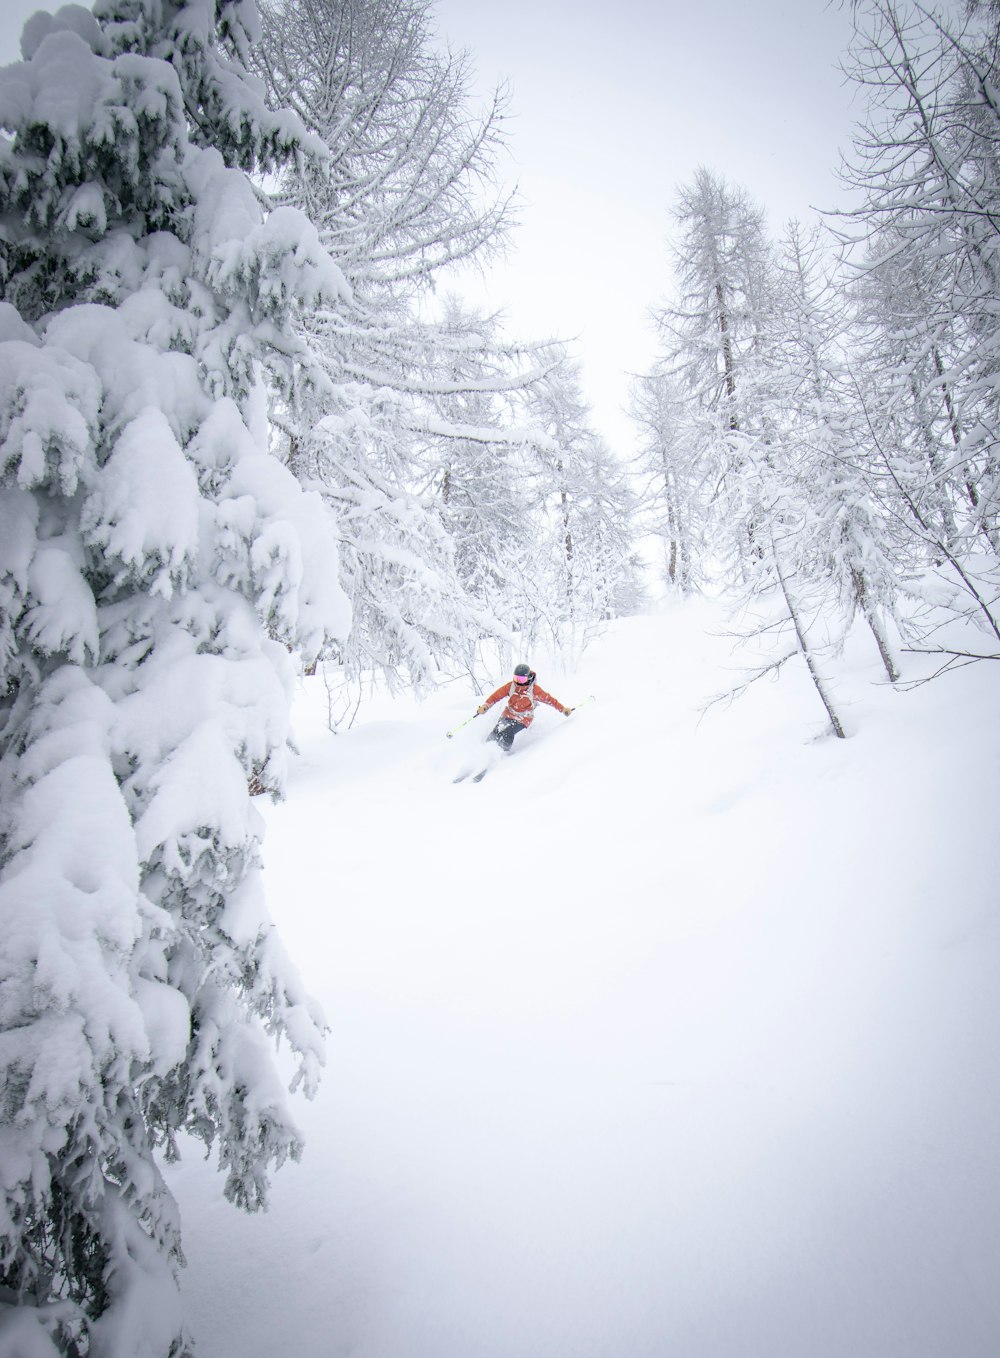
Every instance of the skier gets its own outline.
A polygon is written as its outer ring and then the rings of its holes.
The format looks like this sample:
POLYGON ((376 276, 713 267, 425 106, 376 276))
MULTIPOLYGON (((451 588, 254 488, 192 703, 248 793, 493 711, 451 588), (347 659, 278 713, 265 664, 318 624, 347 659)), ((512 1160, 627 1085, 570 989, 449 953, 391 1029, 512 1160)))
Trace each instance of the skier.
POLYGON ((501 686, 487 698, 477 710, 477 715, 482 715, 492 706, 506 697, 507 701, 500 719, 488 738, 495 741, 503 750, 509 752, 516 734, 529 727, 533 719, 536 702, 543 702, 555 708, 565 716, 569 716, 573 709, 566 706, 535 683, 536 675, 529 665, 522 663, 515 666, 512 683, 501 686))

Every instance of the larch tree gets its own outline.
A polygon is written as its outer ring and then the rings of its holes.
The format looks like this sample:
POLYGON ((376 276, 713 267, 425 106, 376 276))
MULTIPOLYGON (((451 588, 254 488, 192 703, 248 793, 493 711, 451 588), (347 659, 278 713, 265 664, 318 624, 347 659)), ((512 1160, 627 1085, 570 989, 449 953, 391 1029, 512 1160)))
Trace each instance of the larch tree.
MULTIPOLYGON (((863 380, 872 445, 893 492, 899 521, 919 544, 938 581, 935 597, 950 578, 953 610, 983 630, 982 647, 953 657, 959 664, 975 655, 1000 658, 1000 620, 995 609, 1000 545, 1000 336, 996 303, 1000 287, 1000 18, 996 5, 969 4, 964 20, 901 6, 894 0, 871 0, 856 9, 856 35, 846 69, 869 99, 869 112, 842 173, 856 195, 843 232, 856 256, 863 250, 861 291, 868 306, 869 350, 879 358, 880 390, 863 380)), ((929 641, 927 648, 948 655, 947 647, 929 641)))
POLYGON ((712 518, 713 550, 718 553, 727 537, 726 555, 737 574, 754 569, 760 554, 755 517, 757 513, 755 461, 760 440, 765 434, 757 385, 766 369, 762 348, 770 332, 772 252, 762 208, 742 189, 701 167, 690 185, 681 186, 675 206, 672 245, 674 300, 654 313, 661 339, 664 373, 676 382, 698 432, 703 468, 713 490, 706 504, 712 518))
POLYGON ((705 475, 700 463, 700 443, 691 433, 692 423, 675 379, 671 378, 660 361, 646 374, 635 377, 630 395, 629 413, 638 430, 638 450, 630 465, 637 482, 637 531, 647 533, 661 544, 664 581, 684 594, 692 590, 701 579, 702 563, 700 535, 705 519, 703 496, 705 475))
POLYGON ((524 420, 536 433, 525 451, 524 478, 532 514, 534 541, 527 577, 532 585, 525 598, 522 629, 526 627, 533 643, 542 636, 557 647, 585 645, 593 624, 634 606, 639 596, 638 569, 632 538, 634 506, 626 477, 593 427, 591 411, 583 393, 581 370, 563 345, 553 345, 551 369, 522 394, 524 420))
MULTIPOLYGON (((332 148, 329 162, 290 168, 278 183, 278 199, 305 209, 350 281, 351 306, 318 309, 304 321, 309 343, 322 357, 325 382, 295 394, 284 413, 289 463, 338 510, 343 582, 354 604, 355 626, 349 639, 330 653, 350 682, 379 670, 390 684, 426 690, 445 669, 470 670, 479 636, 503 642, 509 631, 497 584, 511 577, 506 552, 486 561, 505 513, 502 486, 515 487, 502 466, 530 436, 515 420, 514 395, 542 377, 548 366, 542 347, 504 341, 496 322, 447 305, 432 314, 432 292, 446 267, 471 260, 482 263, 505 243, 511 223, 510 197, 493 187, 495 163, 504 145, 505 95, 499 89, 481 116, 472 110, 470 60, 437 44, 428 0, 348 0, 333 6, 306 0, 286 0, 265 11, 265 38, 257 65, 273 100, 294 109, 332 148), (498 495, 491 516, 478 490, 489 482, 498 495)), ((523 503, 506 516, 524 519, 523 503)))
POLYGON ((531 514, 528 463, 541 435, 530 423, 522 405, 525 394, 557 360, 537 346, 529 346, 536 369, 525 389, 525 369, 504 362, 497 318, 480 315, 450 297, 428 336, 427 370, 429 388, 421 404, 425 432, 423 458, 439 497, 440 517, 452 540, 462 589, 480 617, 472 635, 492 646, 499 642, 505 655, 522 629, 524 604, 530 595, 530 562, 537 548, 536 521, 531 514))
POLYGON ((673 245, 676 299, 656 312, 663 352, 650 379, 679 412, 665 428, 680 445, 682 432, 700 470, 692 479, 703 487, 704 520, 699 537, 716 573, 763 616, 750 635, 767 639, 767 655, 752 677, 772 673, 797 655, 802 659, 837 737, 845 734, 821 667, 827 636, 810 624, 827 584, 814 569, 817 554, 816 521, 801 419, 802 402, 815 406, 815 375, 805 354, 792 353, 788 330, 801 303, 783 277, 777 251, 766 230, 764 214, 744 190, 732 186, 706 170, 699 170, 692 184, 680 190, 674 215, 677 232, 673 245), (790 631, 792 640, 777 657, 773 647, 790 631))
POLYGON ((899 591, 898 562, 887 545, 892 536, 884 509, 866 477, 865 451, 869 443, 861 426, 847 357, 849 342, 854 336, 853 313, 834 270, 828 240, 816 226, 809 229, 790 221, 776 254, 779 304, 773 352, 780 376, 775 392, 785 474, 798 482, 803 510, 800 521, 810 538, 808 551, 801 555, 801 573, 811 577, 812 591, 822 599, 817 609, 830 617, 832 635, 844 635, 859 612, 872 633, 888 679, 893 683, 899 677, 886 622, 896 616, 895 604, 899 591))
POLYGON ((282 789, 294 652, 309 657, 349 625, 327 512, 268 451, 265 392, 291 389, 292 368, 311 365, 294 319, 306 308, 335 308, 348 289, 305 217, 290 207, 268 212, 248 174, 273 172, 286 156, 324 156, 294 117, 268 112, 244 67, 259 30, 253 0, 100 0, 93 14, 75 6, 31 19, 22 36, 22 61, 0 72, 0 619, 0 1298, 15 1351, 106 1358, 185 1351, 173 1269, 182 1260, 178 1216, 158 1162, 188 1132, 216 1150, 230 1200, 251 1210, 265 1204, 270 1170, 301 1148, 268 1042, 283 1037, 297 1055, 295 1082, 312 1091, 322 1059, 323 1021, 283 951, 262 897, 258 855, 263 825, 248 793, 251 780, 276 796, 282 789))

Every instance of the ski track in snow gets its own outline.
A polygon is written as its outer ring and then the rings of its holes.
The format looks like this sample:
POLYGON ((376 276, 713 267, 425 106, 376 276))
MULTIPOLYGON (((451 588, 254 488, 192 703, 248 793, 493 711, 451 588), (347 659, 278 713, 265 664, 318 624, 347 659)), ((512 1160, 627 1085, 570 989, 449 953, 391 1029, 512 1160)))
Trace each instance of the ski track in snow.
POLYGON ((1000 1134, 996 821, 1000 744, 995 677, 984 664, 905 695, 889 691, 860 636, 834 685, 853 735, 846 743, 823 736, 822 712, 805 676, 793 670, 699 719, 700 704, 729 682, 730 642, 713 632, 714 608, 700 603, 613 625, 570 676, 539 667, 542 682, 567 703, 598 699, 567 720, 547 710, 480 784, 451 782, 463 767, 478 767, 494 712, 444 740, 478 700, 450 692, 423 705, 380 702, 357 729, 331 737, 319 679, 306 684, 297 709, 299 746, 285 805, 267 809, 266 875, 272 914, 330 1022, 329 1065, 318 1099, 294 1104, 307 1139, 303 1161, 276 1174, 270 1212, 246 1218, 222 1200, 221 1181, 192 1145, 168 1175, 181 1200, 189 1265, 183 1283, 193 1337, 207 1358, 637 1358, 993 1358, 1000 1349, 1000 1134))

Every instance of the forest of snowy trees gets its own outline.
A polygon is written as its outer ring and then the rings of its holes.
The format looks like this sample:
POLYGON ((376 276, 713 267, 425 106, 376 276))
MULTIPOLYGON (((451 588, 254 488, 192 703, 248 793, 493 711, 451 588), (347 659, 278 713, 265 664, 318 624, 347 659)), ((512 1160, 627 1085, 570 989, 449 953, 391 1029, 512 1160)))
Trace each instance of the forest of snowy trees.
POLYGON ((513 206, 495 170, 506 137, 504 92, 475 109, 468 60, 441 45, 427 0, 100 0, 33 17, 24 30, 21 62, 0 71, 0 1249, 0 1325, 24 1355, 181 1355, 188 1350, 174 1279, 183 1257, 177 1213, 159 1167, 185 1132, 217 1155, 228 1198, 251 1211, 266 1203, 270 1172, 301 1149, 273 1046, 293 1053, 292 1088, 314 1089, 323 1062, 324 1022, 282 949, 262 898, 256 793, 282 795, 295 675, 319 660, 347 694, 373 682, 420 692, 459 674, 481 679, 485 658, 578 648, 601 622, 637 609, 647 588, 638 545, 657 541, 670 590, 726 589, 747 603, 748 628, 781 640, 756 674, 802 659, 838 735, 845 733, 824 669, 854 623, 867 627, 892 683, 903 647, 936 654, 940 668, 1000 658, 1000 50, 1000 2, 975 0, 947 21, 892 0, 859 0, 848 71, 867 101, 864 128, 843 162, 843 213, 772 236, 752 193, 706 167, 679 191, 667 234, 675 272, 650 299, 659 341, 655 365, 634 384, 635 449, 609 449, 595 430, 571 344, 517 336, 447 291, 453 265, 488 262, 513 241, 513 206))
POLYGON ((1000 217, 1000 96, 998 62, 1000 5, 970 0, 961 25, 888 0, 855 6, 856 37, 844 69, 866 96, 866 121, 841 167, 844 210, 817 224, 790 222, 780 238, 770 236, 763 212, 747 190, 704 167, 677 196, 670 238, 676 287, 672 299, 654 311, 661 348, 654 368, 636 383, 632 410, 641 432, 642 514, 664 546, 667 578, 687 591, 713 579, 757 607, 748 611, 759 634, 788 639, 747 683, 798 656, 805 661, 837 735, 845 734, 822 671, 824 657, 837 652, 855 618, 867 623, 890 682, 898 679, 895 645, 940 656, 940 668, 1000 657, 998 538, 1000 421, 1000 217))

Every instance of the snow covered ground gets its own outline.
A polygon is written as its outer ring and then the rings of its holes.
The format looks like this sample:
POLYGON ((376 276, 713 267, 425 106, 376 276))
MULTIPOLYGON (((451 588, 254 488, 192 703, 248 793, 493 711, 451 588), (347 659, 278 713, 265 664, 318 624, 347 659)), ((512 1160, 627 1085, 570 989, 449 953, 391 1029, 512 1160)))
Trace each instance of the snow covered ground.
POLYGON ((791 670, 699 720, 700 705, 732 679, 730 649, 712 604, 700 603, 614 624, 570 675, 539 667, 539 681, 568 704, 598 695, 568 721, 545 708, 513 755, 478 785, 450 781, 479 755, 487 718, 444 740, 478 699, 454 688, 421 706, 380 700, 349 733, 328 733, 322 680, 304 683, 295 722, 300 744, 285 805, 267 809, 266 873, 273 916, 332 1025, 329 1066, 318 1100, 296 1106, 308 1142, 303 1162, 277 1174, 270 1213, 246 1218, 222 1200, 220 1179, 192 1146, 170 1176, 184 1213, 189 1323, 203 1358, 850 1358, 994 1358, 1000 1350, 1000 898, 997 869, 1000 697, 996 665, 981 664, 904 694, 881 683, 875 647, 859 634, 834 683, 852 734, 846 742, 823 736, 823 713, 804 673, 791 670))

